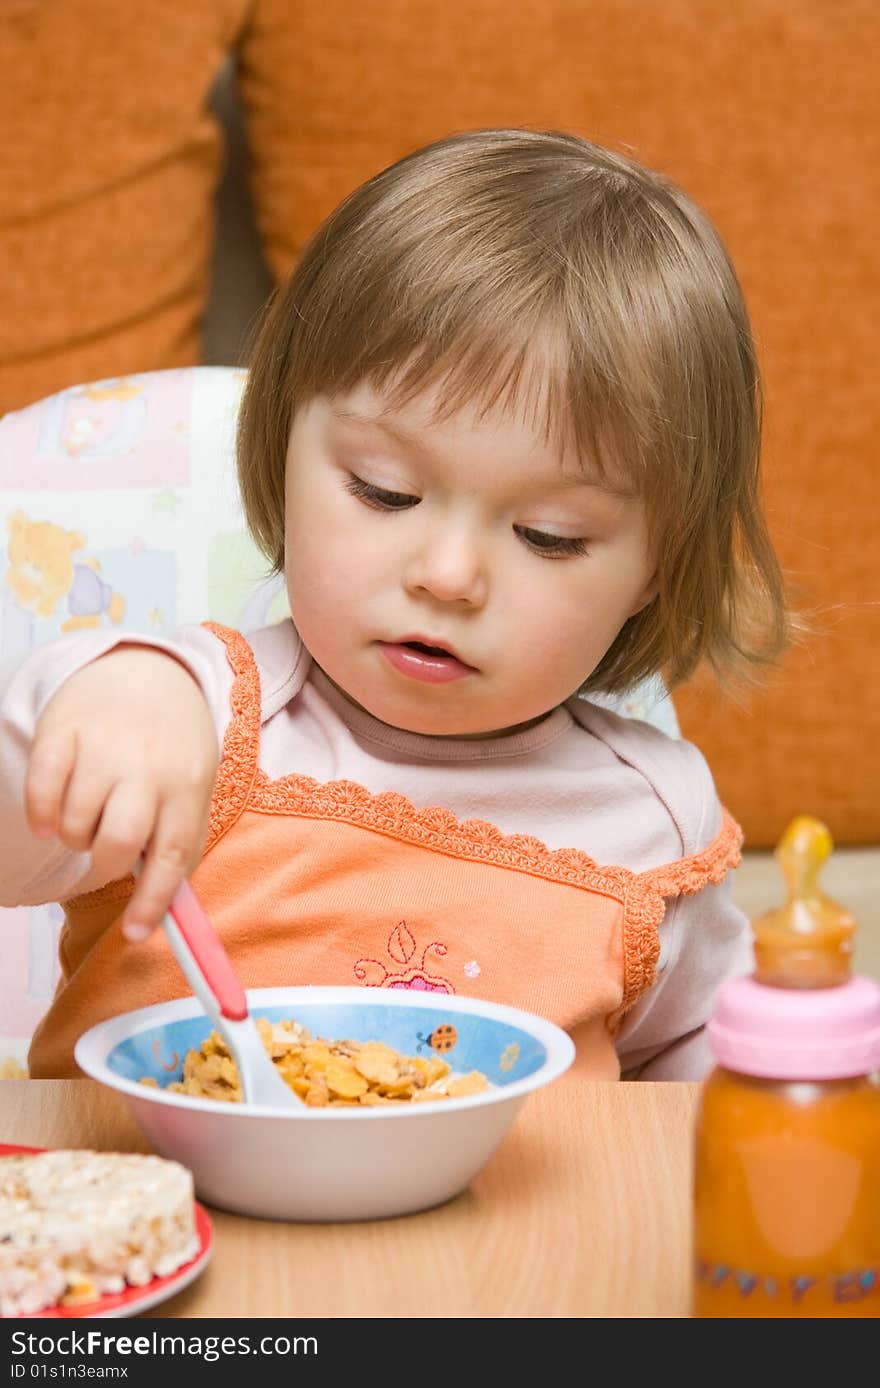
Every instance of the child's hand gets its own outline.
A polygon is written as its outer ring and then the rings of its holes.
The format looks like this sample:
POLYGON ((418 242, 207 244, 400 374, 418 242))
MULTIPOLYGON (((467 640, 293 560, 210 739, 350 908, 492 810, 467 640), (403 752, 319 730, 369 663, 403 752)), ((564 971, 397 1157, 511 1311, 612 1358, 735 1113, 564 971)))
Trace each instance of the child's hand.
POLYGON ((179 883, 199 862, 206 837, 211 794, 218 763, 217 739, 208 704, 193 676, 174 658, 156 650, 133 645, 116 648, 71 676, 51 698, 36 726, 25 783, 25 809, 32 832, 44 838, 55 833, 70 850, 91 853, 95 869, 106 883, 132 872, 143 852, 145 860, 133 895, 123 915, 124 932, 132 939, 145 938, 160 922, 179 883))

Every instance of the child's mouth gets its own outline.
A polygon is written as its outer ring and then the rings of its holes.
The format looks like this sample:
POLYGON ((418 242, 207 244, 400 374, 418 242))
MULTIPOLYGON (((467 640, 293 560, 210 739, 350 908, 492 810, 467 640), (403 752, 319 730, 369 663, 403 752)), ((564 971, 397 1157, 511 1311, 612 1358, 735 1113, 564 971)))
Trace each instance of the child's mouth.
POLYGON ((451 657, 451 652, 442 647, 432 646, 416 641, 409 641, 401 643, 407 648, 440 657, 451 657))
POLYGON ((457 680, 475 672, 473 667, 464 662, 446 648, 418 640, 409 640, 398 643, 388 642, 377 642, 378 646, 387 661, 398 673, 426 683, 442 683, 457 680))

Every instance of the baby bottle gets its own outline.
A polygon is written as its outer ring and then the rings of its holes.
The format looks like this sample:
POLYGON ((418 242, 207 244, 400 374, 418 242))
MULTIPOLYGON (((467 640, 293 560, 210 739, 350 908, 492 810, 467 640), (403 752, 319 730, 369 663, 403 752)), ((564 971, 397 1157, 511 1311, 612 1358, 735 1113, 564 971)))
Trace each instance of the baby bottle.
POLYGON ((792 821, 775 852, 789 888, 786 904, 753 922, 756 966, 753 974, 730 980, 719 990, 707 1035, 717 1065, 703 1085, 696 1124, 693 1314, 699 1317, 880 1317, 880 1074, 880 984, 850 972, 855 920, 819 889, 818 874, 833 845, 826 826, 804 815, 792 821))

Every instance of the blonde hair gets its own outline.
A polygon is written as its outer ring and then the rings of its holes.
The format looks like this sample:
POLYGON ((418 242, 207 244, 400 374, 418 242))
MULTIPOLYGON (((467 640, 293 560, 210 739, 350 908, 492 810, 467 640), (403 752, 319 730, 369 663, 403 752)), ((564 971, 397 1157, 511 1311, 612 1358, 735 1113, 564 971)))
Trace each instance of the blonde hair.
POLYGON ((782 578, 759 505, 760 373, 743 297, 729 257, 709 220, 676 186, 629 159, 567 133, 503 129, 456 134, 404 157, 353 192, 316 232, 289 281, 274 297, 256 343, 240 416, 238 443, 239 481, 248 524, 277 571, 284 567, 284 465, 294 415, 308 401, 369 383, 398 408, 430 385, 439 387, 439 409, 450 414, 464 403, 527 410, 548 438, 573 443, 595 472, 621 478, 644 498, 658 565, 656 597, 627 623, 583 688, 616 692, 659 670, 672 688, 706 659, 722 678, 739 677, 779 656, 789 632, 782 578))

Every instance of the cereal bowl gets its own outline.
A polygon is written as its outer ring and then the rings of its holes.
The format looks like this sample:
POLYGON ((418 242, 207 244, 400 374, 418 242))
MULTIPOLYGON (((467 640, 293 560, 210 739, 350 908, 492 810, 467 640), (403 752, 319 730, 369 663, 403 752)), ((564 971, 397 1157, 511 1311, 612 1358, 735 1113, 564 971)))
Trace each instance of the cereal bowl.
POLYGON ((146 1139, 156 1152, 191 1168, 199 1198, 214 1206, 258 1217, 304 1221, 364 1220, 415 1212, 449 1200, 464 1189, 494 1153, 529 1093, 561 1075, 572 1063, 575 1047, 566 1032, 532 1013, 471 998, 397 990, 308 986, 248 990, 251 1015, 276 1023, 293 1018, 317 1037, 360 1042, 380 1041, 409 1057, 442 1055, 457 1075, 480 1070, 490 1083, 486 1090, 463 1097, 371 1107, 307 1107, 285 1110, 222 1102, 168 1091, 164 1086, 180 1078, 185 1055, 208 1037, 213 1025, 195 998, 177 1000, 126 1013, 95 1026, 79 1039, 75 1053, 78 1065, 88 1075, 124 1095, 146 1139))

